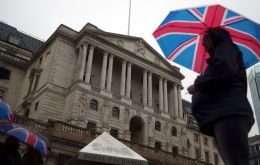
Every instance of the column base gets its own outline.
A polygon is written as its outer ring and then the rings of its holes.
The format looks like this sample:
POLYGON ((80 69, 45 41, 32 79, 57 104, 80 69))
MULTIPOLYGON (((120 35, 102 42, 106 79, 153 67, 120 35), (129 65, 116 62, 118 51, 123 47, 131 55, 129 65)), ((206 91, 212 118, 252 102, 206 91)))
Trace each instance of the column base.
POLYGON ((91 90, 91 85, 83 82, 77 82, 76 85, 85 89, 90 90, 91 90))
POLYGON ((107 97, 112 98, 113 96, 113 94, 112 93, 107 91, 103 89, 100 90, 100 94, 101 94, 107 97))
POLYGON ((132 100, 124 97, 122 96, 121 95, 121 100, 122 102, 127 104, 132 105, 132 100))
POLYGON ((170 115, 164 112, 161 112, 161 116, 165 118, 170 119, 170 115))
POLYGON ((154 112, 153 108, 147 105, 144 105, 144 110, 152 113, 154 112))

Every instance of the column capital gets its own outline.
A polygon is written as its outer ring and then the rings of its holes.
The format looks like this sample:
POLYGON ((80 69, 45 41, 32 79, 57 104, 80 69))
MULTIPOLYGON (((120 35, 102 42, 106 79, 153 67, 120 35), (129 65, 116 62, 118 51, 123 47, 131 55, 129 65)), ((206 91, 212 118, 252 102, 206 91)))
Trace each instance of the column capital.
POLYGON ((184 89, 182 85, 180 83, 179 85, 178 83, 177 88, 181 90, 184 89))
POLYGON ((85 41, 81 44, 84 46, 88 46, 90 43, 86 41, 85 41))
POLYGON ((96 47, 98 47, 96 45, 92 44, 90 44, 90 49, 92 49, 92 50, 96 47))
POLYGON ((86 39, 82 39, 82 40, 77 43, 79 44, 77 44, 75 49, 77 50, 78 49, 82 46, 84 45, 88 45, 91 43, 86 39))
POLYGON ((109 53, 110 57, 113 58, 114 58, 115 55, 113 53, 109 53))
POLYGON ((103 54, 103 56, 108 56, 108 52, 104 51, 103 54))

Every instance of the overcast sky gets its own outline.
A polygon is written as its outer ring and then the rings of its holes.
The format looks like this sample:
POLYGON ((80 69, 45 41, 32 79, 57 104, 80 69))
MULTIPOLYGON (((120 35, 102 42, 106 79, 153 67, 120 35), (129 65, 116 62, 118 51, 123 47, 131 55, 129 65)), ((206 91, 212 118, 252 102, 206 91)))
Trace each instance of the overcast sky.
MULTIPOLYGON (((79 31, 88 21, 105 31, 127 35, 128 30, 129 4, 130 0, 49 0, 0 0, 0 20, 5 22, 10 25, 15 27, 19 30, 27 33, 42 40, 47 40, 60 24, 64 24, 73 29, 79 31)), ((161 54, 163 54, 152 35, 153 31, 157 28, 162 21, 171 10, 182 9, 192 7, 197 7, 212 4, 220 4, 234 11, 239 13, 260 24, 260 17, 259 12, 260 0, 132 0, 130 26, 130 35, 134 36, 141 37, 153 47, 161 54)), ((186 76, 182 83, 185 88, 182 92, 183 98, 190 101, 190 96, 187 92, 186 87, 192 84, 197 74, 174 63, 174 64, 181 68, 181 72, 186 76)), ((252 136, 259 133, 255 123, 249 135, 252 136)), ((250 103, 252 99, 249 97, 250 103)))

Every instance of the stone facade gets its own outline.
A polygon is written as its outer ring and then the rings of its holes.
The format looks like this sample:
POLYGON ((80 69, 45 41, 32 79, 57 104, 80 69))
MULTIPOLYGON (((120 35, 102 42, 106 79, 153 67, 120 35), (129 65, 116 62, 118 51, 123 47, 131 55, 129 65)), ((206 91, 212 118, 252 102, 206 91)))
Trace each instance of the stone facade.
MULTIPOLYGON (((197 163, 210 163, 215 164, 217 158, 219 165, 223 164, 213 144, 213 138, 199 134, 196 123, 190 114, 184 110, 183 102, 181 98, 181 81, 184 77, 180 72, 179 68, 173 66, 141 38, 106 32, 89 23, 78 32, 61 24, 57 29, 41 47, 25 67, 21 69, 10 66, 11 74, 11 80, 0 80, 0 87, 7 90, 3 98, 8 102, 16 113, 42 123, 62 123, 66 125, 75 126, 82 130, 94 131, 96 133, 109 132, 118 138, 134 144, 141 145, 169 153, 176 154, 191 160, 198 159, 197 163)), ((62 147, 62 140, 68 141, 71 139, 67 136, 64 140, 54 139, 51 144, 52 152, 52 158, 50 162, 57 164, 63 159, 73 156, 82 142, 68 143, 62 147)), ((26 56, 32 57, 32 53, 26 56)))

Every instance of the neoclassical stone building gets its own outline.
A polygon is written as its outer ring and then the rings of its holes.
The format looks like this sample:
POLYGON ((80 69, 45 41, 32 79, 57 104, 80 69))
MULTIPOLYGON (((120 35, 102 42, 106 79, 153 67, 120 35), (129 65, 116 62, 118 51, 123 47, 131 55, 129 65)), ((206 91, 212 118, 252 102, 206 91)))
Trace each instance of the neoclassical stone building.
MULTIPOLYGON (((17 123, 37 130, 42 134, 49 138, 49 144, 52 150, 50 157, 45 161, 49 164, 62 164, 93 138, 88 133, 94 135, 106 131, 123 141, 130 146, 137 145, 137 151, 149 160, 151 164, 204 164, 211 163, 215 165, 223 164, 217 152, 212 138, 199 133, 196 123, 190 112, 190 103, 182 100, 181 95, 181 81, 184 77, 178 68, 172 65, 141 38, 106 32, 89 23, 78 32, 64 25, 60 25, 45 43, 41 43, 36 52, 23 50, 8 55, 12 57, 23 58, 24 64, 19 67, 12 61, 6 62, 5 57, 1 55, 1 59, 11 71, 11 80, 0 80, 0 89, 4 91, 2 98, 8 102, 17 115, 17 123)), ((9 44, 9 46, 21 49, 19 45, 9 44)), ((6 51, 5 47, 1 47, 2 52, 6 51)))

